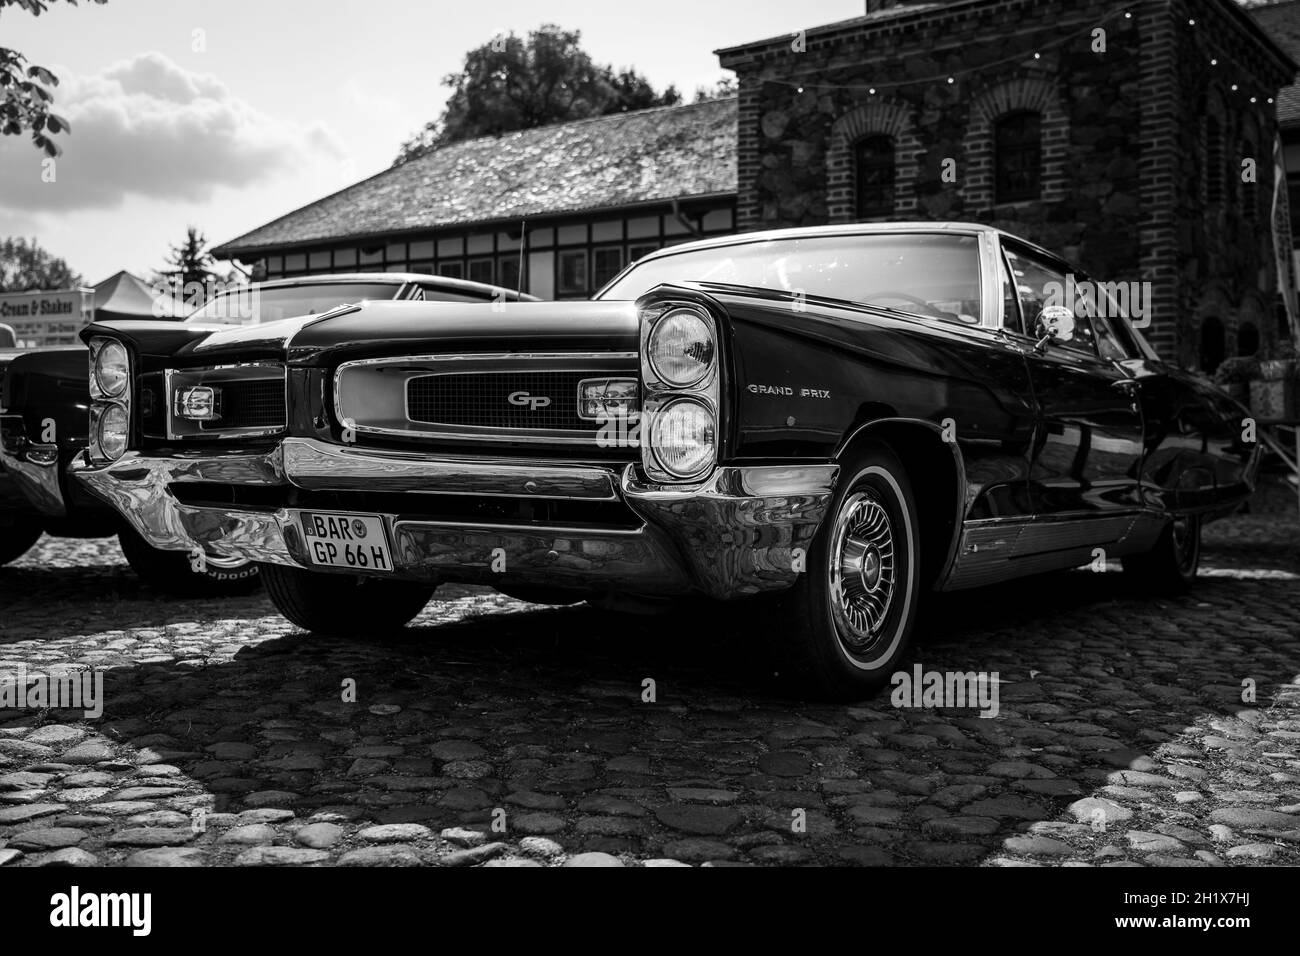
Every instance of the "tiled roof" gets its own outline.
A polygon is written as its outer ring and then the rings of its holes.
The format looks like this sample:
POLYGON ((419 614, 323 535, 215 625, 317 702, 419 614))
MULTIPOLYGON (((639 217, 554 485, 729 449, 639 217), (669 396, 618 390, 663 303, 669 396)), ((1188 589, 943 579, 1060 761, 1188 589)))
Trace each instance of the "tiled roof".
POLYGON ((213 250, 220 258, 243 257, 269 247, 515 219, 737 192, 737 100, 733 97, 698 104, 655 108, 526 130, 452 144, 374 176, 281 217, 213 250))
MULTIPOLYGON (((863 26, 872 26, 892 20, 921 13, 931 13, 946 14, 955 0, 910 0, 888 7, 883 7, 858 16, 815 27, 805 32, 810 35, 820 35, 863 26)), ((784 45, 790 43, 792 33, 785 33, 780 35, 716 50, 715 54, 722 55, 752 48, 777 44, 784 45)), ((981 0, 969 0, 975 4, 981 0)))
MULTIPOLYGON (((1253 8, 1248 11, 1263 31, 1294 60, 1300 61, 1300 0, 1290 0, 1286 2, 1253 8)), ((1284 128, 1293 128, 1300 125, 1300 84, 1294 84, 1280 89, 1277 100, 1277 113, 1280 126, 1284 128)))

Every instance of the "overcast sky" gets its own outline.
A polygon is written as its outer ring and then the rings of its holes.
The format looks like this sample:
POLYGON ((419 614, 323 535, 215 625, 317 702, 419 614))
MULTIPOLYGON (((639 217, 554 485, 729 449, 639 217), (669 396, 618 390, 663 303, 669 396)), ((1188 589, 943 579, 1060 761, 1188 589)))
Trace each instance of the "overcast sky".
POLYGON ((547 21, 582 31, 584 48, 599 62, 638 68, 659 88, 675 83, 686 96, 726 75, 711 50, 860 15, 864 0, 658 0, 654 4, 565 0, 482 0, 478 3, 405 0, 111 0, 104 6, 59 4, 37 19, 11 6, 0 17, 0 45, 15 48, 61 77, 54 109, 73 124, 52 183, 41 182, 41 155, 26 137, 0 137, 0 235, 31 235, 94 283, 123 268, 142 274, 160 266, 169 245, 183 237, 187 224, 197 224, 214 244, 229 240, 271 219, 388 167, 405 138, 439 113, 447 95, 440 78, 460 67, 465 53, 500 31, 526 32, 547 21), (195 49, 198 30, 207 49, 195 49))

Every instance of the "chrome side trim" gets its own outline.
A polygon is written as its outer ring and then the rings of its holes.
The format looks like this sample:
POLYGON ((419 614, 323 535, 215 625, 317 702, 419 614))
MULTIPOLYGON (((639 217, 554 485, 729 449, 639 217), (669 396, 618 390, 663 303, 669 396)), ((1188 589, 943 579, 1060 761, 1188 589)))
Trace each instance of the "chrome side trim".
POLYGON ((470 459, 433 458, 424 453, 379 450, 327 444, 316 440, 291 438, 282 443, 285 478, 299 487, 312 490, 360 490, 602 501, 616 501, 616 473, 610 469, 576 466, 551 467, 470 459))
POLYGON ((940 590, 956 590, 987 585, 1038 573, 1077 567, 1094 561, 1096 548, 1102 548, 1108 558, 1143 552, 1153 546, 1168 518, 1149 512, 1127 512, 1116 515, 1098 514, 985 519, 964 522, 957 556, 940 590))

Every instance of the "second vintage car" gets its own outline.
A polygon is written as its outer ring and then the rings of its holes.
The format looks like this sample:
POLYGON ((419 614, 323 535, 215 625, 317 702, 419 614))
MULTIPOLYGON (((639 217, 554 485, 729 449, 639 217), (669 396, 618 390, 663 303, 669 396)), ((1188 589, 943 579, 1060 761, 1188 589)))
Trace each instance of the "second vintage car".
POLYGON ((407 624, 444 581, 489 584, 510 595, 541 602, 660 603, 684 596, 770 602, 769 632, 788 672, 826 694, 857 697, 885 683, 905 653, 920 603, 931 590, 966 588, 1115 557, 1148 588, 1184 587, 1197 573, 1201 522, 1237 507, 1251 492, 1259 450, 1242 439, 1243 409, 1204 383, 1160 361, 1110 296, 1083 296, 1090 278, 1046 250, 981 224, 894 224, 782 230, 669 247, 634 264, 590 302, 469 304, 367 302, 254 335, 139 323, 87 329, 95 380, 128 383, 93 395, 91 444, 76 474, 158 549, 201 549, 214 561, 262 561, 269 593, 284 616, 306 629, 364 636, 407 624), (222 411, 255 390, 260 415, 256 429, 222 411))
MULTIPOLYGON (((87 448, 92 384, 87 382, 85 346, 18 348, 10 329, 0 326, 0 567, 24 555, 44 534, 69 538, 117 537, 128 563, 142 579, 161 589, 187 594, 217 595, 247 591, 257 584, 258 568, 255 562, 231 560, 194 560, 190 555, 154 548, 110 506, 67 477, 68 465, 87 448)), ((211 296, 183 320, 188 330, 210 332, 237 327, 248 329, 288 318, 323 313, 342 304, 367 300, 486 302, 522 299, 514 290, 430 275, 357 273, 320 275, 237 286, 211 296)), ((169 320, 154 327, 178 328, 169 320)))

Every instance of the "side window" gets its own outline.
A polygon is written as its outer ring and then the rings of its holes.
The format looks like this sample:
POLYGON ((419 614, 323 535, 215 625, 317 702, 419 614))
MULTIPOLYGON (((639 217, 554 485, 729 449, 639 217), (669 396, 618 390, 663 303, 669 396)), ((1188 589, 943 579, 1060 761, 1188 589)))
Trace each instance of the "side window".
POLYGON ((1094 310, 1077 288, 1078 277, 1070 275, 1057 266, 1007 247, 1005 254, 1015 285, 1027 334, 1034 336, 1037 317, 1047 306, 1066 306, 1075 314, 1075 325, 1071 339, 1066 342, 1057 342, 1057 346, 1096 355, 1096 346, 1091 314, 1094 310), (1073 301, 1066 301, 1068 295, 1073 301))
POLYGON ((1097 351, 1101 358, 1107 361, 1122 361, 1134 357, 1127 344, 1128 340, 1119 326, 1120 320, 1110 315, 1104 307, 1096 310, 1092 320, 1097 342, 1097 351))

